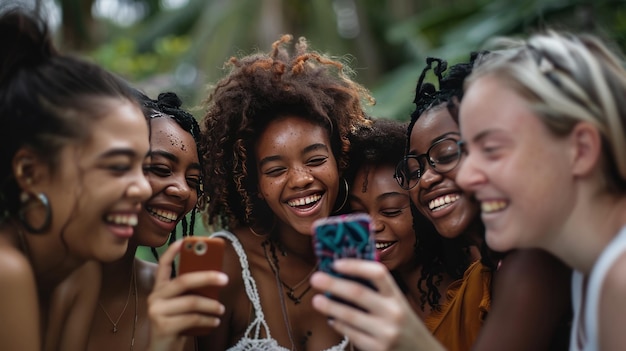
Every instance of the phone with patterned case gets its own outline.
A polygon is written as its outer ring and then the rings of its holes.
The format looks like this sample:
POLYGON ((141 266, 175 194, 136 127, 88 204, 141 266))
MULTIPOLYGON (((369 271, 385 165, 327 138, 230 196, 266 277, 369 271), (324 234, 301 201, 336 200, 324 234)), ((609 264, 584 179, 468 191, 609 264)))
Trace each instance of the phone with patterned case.
MULTIPOLYGON (((314 237, 313 235, 315 253, 318 259, 319 270, 340 277, 353 280, 361 283, 373 289, 375 288, 369 281, 354 277, 341 274, 335 271, 332 267, 334 261, 341 258, 354 258, 368 260, 377 260, 377 254, 375 246, 375 240, 371 225, 371 217, 363 213, 355 213, 329 217, 317 220, 313 224, 314 237)), ((354 305, 335 297, 329 296, 334 299, 355 307, 354 305)))

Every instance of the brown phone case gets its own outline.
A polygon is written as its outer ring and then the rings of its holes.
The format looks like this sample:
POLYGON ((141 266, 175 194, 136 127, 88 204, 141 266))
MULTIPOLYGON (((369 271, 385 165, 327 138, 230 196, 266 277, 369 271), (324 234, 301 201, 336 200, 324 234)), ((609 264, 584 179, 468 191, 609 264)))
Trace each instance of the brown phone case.
MULTIPOLYGON (((225 244, 223 239, 197 236, 198 237, 186 237, 183 241, 182 247, 180 252, 179 275, 191 272, 211 270, 222 271, 222 268, 225 244)), ((219 287, 213 286, 207 286, 192 290, 191 289, 190 293, 207 297, 215 300, 219 300, 219 287)), ((213 328, 192 328, 184 332, 183 335, 199 336, 208 334, 213 328)))

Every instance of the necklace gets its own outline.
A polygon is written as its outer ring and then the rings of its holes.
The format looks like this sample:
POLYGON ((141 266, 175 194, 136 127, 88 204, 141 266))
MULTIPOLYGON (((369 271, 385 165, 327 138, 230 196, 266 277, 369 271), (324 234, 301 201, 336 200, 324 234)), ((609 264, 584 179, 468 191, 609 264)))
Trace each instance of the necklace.
POLYGON ((138 299, 137 284, 135 270, 135 263, 133 259, 133 281, 135 306, 134 307, 134 316, 132 330, 132 335, 131 339, 130 350, 133 351, 134 349, 135 338, 135 334, 138 317, 138 299))
POLYGON ((99 305, 102 310, 105 314, 108 319, 113 326, 112 331, 112 333, 116 334, 118 330, 117 326, 121 318, 124 314, 126 310, 129 303, 135 274, 134 273, 134 261, 133 263, 133 267, 129 284, 129 288, 127 297, 126 302, 121 313, 120 314, 114 322, 102 304, 99 300, 99 305))
POLYGON ((301 303, 301 299, 310 291, 312 285, 308 284, 306 288, 303 292, 296 296, 296 291, 305 283, 307 283, 312 274, 317 270, 319 264, 316 264, 308 274, 299 282, 293 286, 288 285, 280 278, 279 269, 278 259, 276 255, 275 248, 274 244, 269 240, 267 240, 262 243, 264 249, 265 257, 272 271, 276 278, 286 290, 286 296, 291 300, 297 305, 301 303), (269 245, 272 258, 269 256, 267 246, 269 245))

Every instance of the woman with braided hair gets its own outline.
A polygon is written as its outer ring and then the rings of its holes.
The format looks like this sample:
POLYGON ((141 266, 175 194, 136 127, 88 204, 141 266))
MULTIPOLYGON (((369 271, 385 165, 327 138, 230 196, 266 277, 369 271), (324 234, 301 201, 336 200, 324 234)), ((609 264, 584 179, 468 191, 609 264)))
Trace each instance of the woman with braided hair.
POLYGON ((316 307, 334 317, 338 331, 347 333, 359 348, 377 350, 397 349, 450 350, 567 350, 567 332, 569 317, 569 270, 559 260, 541 250, 518 250, 503 254, 492 251, 484 243, 485 232, 480 215, 480 208, 471 193, 463 192, 456 183, 457 166, 461 158, 459 126, 456 118, 459 104, 463 96, 463 80, 470 74, 475 54, 471 61, 452 66, 446 76, 447 62, 430 58, 418 81, 415 100, 416 108, 408 128, 408 140, 404 159, 396 168, 396 177, 402 188, 410 191, 411 205, 434 224, 436 232, 424 232, 417 244, 417 251, 424 263, 422 279, 428 282, 438 281, 447 275, 459 279, 445 288, 428 283, 428 296, 436 296, 442 290, 447 292, 439 308, 425 318, 423 325, 407 314, 405 304, 389 286, 388 277, 384 277, 375 263, 351 261, 341 272, 380 282, 378 293, 368 290, 362 294, 363 288, 321 274, 313 277, 314 286, 324 291, 354 297, 350 300, 368 307, 374 316, 360 316, 355 310, 349 316, 344 306, 339 306, 322 296, 316 297, 316 307), (423 82, 426 73, 433 66, 439 81, 439 91, 434 85, 423 82), (426 333, 426 329, 432 333, 436 340, 426 333))
MULTIPOLYGON (((149 161, 144 168, 153 194, 145 203, 139 215, 135 233, 131 239, 124 257, 116 261, 101 265, 102 276, 82 272, 64 282, 62 293, 57 294, 58 299, 68 301, 71 292, 81 285, 101 284, 93 279, 102 280, 96 309, 91 322, 87 347, 81 346, 76 342, 77 350, 146 350, 150 347, 155 348, 165 339, 178 339, 178 344, 185 342, 186 349, 194 350, 195 338, 178 338, 177 333, 184 329, 184 324, 180 322, 168 324, 167 330, 152 330, 148 317, 148 296, 152 291, 158 296, 166 286, 180 284, 177 279, 170 281, 170 274, 175 271, 172 258, 181 245, 176 242, 176 225, 182 223, 182 236, 192 235, 197 204, 203 204, 201 191, 202 169, 199 154, 200 129, 196 120, 192 115, 180 108, 182 102, 175 93, 161 93, 156 101, 135 90, 135 95, 142 105, 143 112, 150 122, 151 129, 149 161), (141 260, 135 256, 138 245, 151 247, 156 256, 156 247, 163 246, 168 240, 171 246, 158 270, 171 272, 157 277, 157 264, 141 260)), ((162 313, 153 313, 152 317, 160 320, 175 318, 162 313)), ((215 277, 209 277, 208 281, 214 281, 215 277)))
MULTIPOLYGON (((138 100, 142 102, 144 113, 149 119, 151 127, 149 162, 146 167, 146 174, 152 189, 152 196, 145 202, 139 217, 135 235, 131 238, 127 252, 121 260, 102 265, 102 286, 99 298, 99 305, 93 318, 87 350, 121 350, 125 349, 146 350, 149 344, 150 325, 148 321, 147 300, 154 287, 157 265, 135 257, 137 246, 147 246, 153 249, 176 241, 176 228, 178 223, 182 222, 182 236, 193 235, 196 207, 201 196, 202 169, 199 154, 200 129, 196 119, 190 114, 180 108, 182 102, 175 93, 161 93, 156 101, 151 100, 138 92, 138 100)), ((188 345, 192 351, 194 339, 190 339, 188 345)))

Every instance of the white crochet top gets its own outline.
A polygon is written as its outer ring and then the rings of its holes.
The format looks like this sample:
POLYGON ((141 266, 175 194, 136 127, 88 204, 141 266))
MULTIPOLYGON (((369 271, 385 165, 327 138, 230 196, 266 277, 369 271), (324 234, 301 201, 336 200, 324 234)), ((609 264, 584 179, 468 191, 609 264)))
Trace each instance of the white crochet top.
MULTIPOLYGON (((239 259, 242 269, 242 277, 247 295, 254 308, 255 314, 255 318, 247 328, 242 338, 232 347, 226 350, 231 351, 291 351, 288 349, 279 345, 277 341, 271 337, 270 331, 265 319, 255 281, 250 272, 246 254, 243 247, 235 235, 227 231, 220 231, 211 235, 211 237, 220 237, 225 238, 231 241, 239 259), (261 338, 261 330, 265 330, 265 337, 261 338)), ((323 351, 342 351, 347 349, 349 340, 345 336, 341 343, 323 351)))

